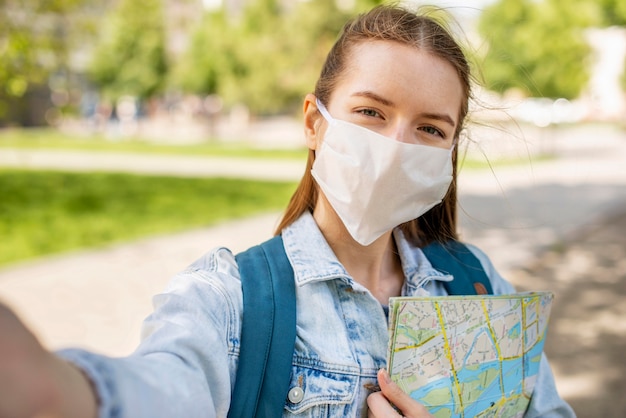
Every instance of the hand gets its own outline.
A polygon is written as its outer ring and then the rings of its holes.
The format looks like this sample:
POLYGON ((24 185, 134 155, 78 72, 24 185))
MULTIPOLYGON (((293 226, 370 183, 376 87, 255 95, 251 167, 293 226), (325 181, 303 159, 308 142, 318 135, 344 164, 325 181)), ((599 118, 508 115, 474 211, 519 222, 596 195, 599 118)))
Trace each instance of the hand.
POLYGON ((28 417, 35 416, 42 411, 48 397, 46 393, 46 384, 41 377, 47 368, 45 351, 34 336, 21 322, 9 308, 0 303, 0 417, 28 417))
POLYGON ((39 417, 88 417, 96 415, 96 398, 86 377, 77 369, 44 349, 37 339, 10 309, 0 302, 0 417, 24 418, 39 417))
POLYGON ((391 379, 386 370, 382 369, 378 371, 378 380, 381 390, 380 392, 376 392, 368 396, 367 401, 369 409, 368 418, 394 418, 398 417, 415 418, 427 418, 432 416, 424 406, 413 399, 407 394, 396 384, 391 379))

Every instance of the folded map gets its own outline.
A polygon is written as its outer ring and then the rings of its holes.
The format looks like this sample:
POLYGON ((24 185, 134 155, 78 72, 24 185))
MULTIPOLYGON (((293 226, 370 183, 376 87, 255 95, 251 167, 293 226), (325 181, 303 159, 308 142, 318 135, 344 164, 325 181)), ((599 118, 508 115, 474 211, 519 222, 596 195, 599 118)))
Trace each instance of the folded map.
POLYGON ((542 354, 553 295, 549 292, 533 292, 507 295, 424 297, 399 297, 390 299, 390 339, 388 351, 388 369, 392 379, 411 397, 425 405, 435 417, 523 417, 533 391, 542 354))

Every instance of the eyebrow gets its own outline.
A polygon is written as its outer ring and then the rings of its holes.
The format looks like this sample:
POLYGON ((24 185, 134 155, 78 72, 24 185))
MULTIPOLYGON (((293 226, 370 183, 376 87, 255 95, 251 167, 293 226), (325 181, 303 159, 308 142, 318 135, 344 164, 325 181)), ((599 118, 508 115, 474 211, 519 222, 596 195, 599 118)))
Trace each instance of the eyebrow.
POLYGON ((373 92, 369 91, 360 91, 352 94, 351 96, 360 97, 364 97, 369 98, 382 104, 386 106, 394 106, 393 102, 373 92))
POLYGON ((428 113, 424 113, 420 115, 429 119, 439 120, 447 123, 453 127, 457 126, 456 125, 454 121, 450 116, 446 114, 428 113))
MULTIPOLYGON (((371 99, 380 103, 386 106, 394 106, 393 102, 373 92, 369 91, 360 91, 352 94, 351 96, 356 97, 365 97, 371 99)), ((454 121, 448 114, 430 113, 422 113, 420 116, 430 119, 442 121, 447 123, 454 128, 456 125, 454 121)))

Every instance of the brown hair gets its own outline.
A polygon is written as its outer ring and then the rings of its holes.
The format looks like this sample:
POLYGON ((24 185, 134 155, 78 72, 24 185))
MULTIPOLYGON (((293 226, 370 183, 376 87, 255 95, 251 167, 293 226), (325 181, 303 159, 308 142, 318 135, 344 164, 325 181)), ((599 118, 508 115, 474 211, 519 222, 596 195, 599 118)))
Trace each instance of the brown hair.
MULTIPOLYGON (((425 51, 450 63, 456 70, 463 88, 463 98, 458 118, 459 122, 454 137, 458 139, 465 118, 468 111, 468 104, 471 92, 470 71, 468 62, 461 48, 444 26, 432 17, 418 14, 400 6, 392 5, 381 5, 364 14, 358 16, 345 25, 339 38, 328 54, 315 88, 315 96, 323 103, 327 105, 330 97, 344 72, 353 47, 359 43, 374 40, 394 41, 425 51)), ((401 225, 407 238, 418 245, 425 245, 430 242, 457 239, 456 216, 457 194, 456 189, 457 167, 457 146, 453 153, 453 179, 450 187, 442 202, 417 219, 412 220, 401 225)), ((275 234, 296 220, 305 211, 313 211, 317 200, 318 188, 310 172, 315 158, 314 151, 309 150, 305 173, 289 204, 275 234)))

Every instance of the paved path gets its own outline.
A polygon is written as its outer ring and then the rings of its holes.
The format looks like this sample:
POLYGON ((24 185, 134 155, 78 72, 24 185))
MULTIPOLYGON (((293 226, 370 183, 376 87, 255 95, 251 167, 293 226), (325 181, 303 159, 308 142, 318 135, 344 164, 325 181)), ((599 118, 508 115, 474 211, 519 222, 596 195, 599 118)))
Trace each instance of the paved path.
MULTIPOLYGON (((573 345, 568 336, 582 349, 591 350, 600 347, 580 340, 585 334, 573 335, 579 326, 570 319, 576 306, 565 305, 574 291, 577 303, 584 303, 585 298, 576 292, 580 285, 577 281, 576 258, 565 258, 565 251, 599 228, 607 228, 607 220, 626 212, 626 135, 616 131, 593 127, 562 134, 554 144, 558 159, 521 167, 496 167, 493 173, 468 171, 460 174, 460 221, 463 238, 485 249, 500 272, 520 288, 547 289, 558 293, 552 327, 560 344, 573 345), (558 250, 552 270, 548 270, 541 258, 558 250), (557 265, 570 274, 554 272, 557 265)), ((212 247, 223 245, 239 251, 270 236, 281 214, 271 213, 215 227, 148 239, 98 250, 92 250, 51 257, 11 266, 0 270, 0 296, 19 312, 48 346, 55 348, 68 345, 85 347, 112 355, 125 355, 138 343, 140 322, 151 310, 151 296, 163 289, 170 277, 212 247)), ((194 158, 120 155, 108 156, 69 152, 11 151, 0 149, 0 165, 73 169, 77 170, 102 169, 161 174, 195 175, 236 174, 275 179, 298 179, 302 172, 302 165, 276 161, 269 164, 194 158)), ((589 380, 585 370, 561 362, 555 358, 557 381, 563 394, 587 406, 585 399, 601 399, 606 393, 602 372, 595 371, 595 380, 589 380)), ((615 314, 623 309, 604 305, 605 326, 617 330, 618 336, 614 345, 626 350, 625 318, 615 314)), ((614 280, 606 270, 589 272, 588 280, 603 282, 614 280)), ((595 416, 625 416, 626 410, 608 410, 595 416)), ((613 233, 626 234, 626 222, 616 223, 613 233)), ((603 296, 598 293, 594 297, 600 305, 603 296)), ((563 354, 550 345, 550 353, 563 354)), ((577 359, 585 360, 584 350, 577 359)))
POLYGON ((527 290, 544 287, 547 279, 556 296, 551 313, 551 322, 545 348, 556 376, 560 392, 570 403, 580 418, 610 417, 619 418, 626 417, 626 380, 626 361, 624 357, 626 350, 626 207, 619 212, 608 217, 602 222, 581 230, 572 236, 570 240, 546 252, 527 265, 512 272, 511 277, 515 278, 520 289, 527 290))
POLYGON ((40 259, 0 270, 0 297, 10 304, 37 333, 46 344, 53 348, 78 345, 112 355, 124 355, 130 353, 139 341, 140 322, 151 312, 151 297, 161 291, 172 276, 210 249, 219 246, 226 246, 236 251, 245 249, 271 236, 278 214, 266 214, 237 222, 225 223, 213 228, 200 229, 172 235, 155 237, 99 250, 90 250, 40 259))

